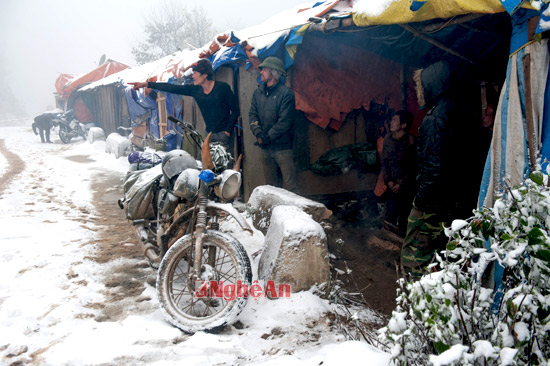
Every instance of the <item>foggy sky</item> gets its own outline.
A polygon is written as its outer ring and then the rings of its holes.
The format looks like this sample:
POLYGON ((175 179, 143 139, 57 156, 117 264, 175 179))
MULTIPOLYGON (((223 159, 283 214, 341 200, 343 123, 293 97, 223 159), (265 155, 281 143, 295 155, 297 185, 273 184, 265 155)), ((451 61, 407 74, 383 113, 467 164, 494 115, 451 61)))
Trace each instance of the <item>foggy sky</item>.
MULTIPOLYGON (((11 107, 18 105, 21 108, 9 108, 32 117, 46 110, 48 106, 55 106, 54 95, 54 82, 60 73, 84 74, 98 66, 100 57, 104 54, 109 58, 132 66, 136 65, 130 51, 144 36, 141 30, 144 18, 151 7, 161 2, 153 0, 0 0, 0 24, 3 29, 0 33, 0 97, 0 119, 14 118, 13 114, 7 117, 5 104, 8 99, 11 107)), ((277 13, 304 3, 304 0, 274 0, 268 1, 238 0, 234 1, 220 0, 197 1, 193 0, 180 0, 189 10, 199 5, 205 9, 216 30, 239 29, 260 23, 277 13)))

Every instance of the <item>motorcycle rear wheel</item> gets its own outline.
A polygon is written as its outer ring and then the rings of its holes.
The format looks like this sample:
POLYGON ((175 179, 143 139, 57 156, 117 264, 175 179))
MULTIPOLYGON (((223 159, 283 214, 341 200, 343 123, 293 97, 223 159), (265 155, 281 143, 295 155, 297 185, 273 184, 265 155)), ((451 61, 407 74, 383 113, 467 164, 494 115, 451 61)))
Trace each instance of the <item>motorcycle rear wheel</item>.
POLYGON ((82 129, 82 127, 79 127, 79 130, 78 135, 84 139, 86 142, 87 138, 87 134, 85 129, 82 129))
POLYGON ((61 124, 59 126, 59 138, 60 138, 62 142, 66 144, 70 142, 71 138, 70 136, 70 132, 66 126, 61 124))
MULTIPOLYGON (((156 285, 159 302, 167 320, 175 326, 188 333, 192 333, 221 327, 234 321, 244 308, 249 296, 242 296, 235 291, 232 296, 206 296, 198 290, 192 280, 193 261, 194 251, 191 235, 185 235, 174 243, 163 258, 159 267, 156 285)), ((234 238, 227 234, 213 230, 208 230, 205 234, 201 266, 201 278, 207 282, 214 281, 225 288, 229 285, 236 289, 238 283, 250 289, 252 274, 249 258, 241 244, 234 238), (211 255, 215 250, 215 257, 211 255)))

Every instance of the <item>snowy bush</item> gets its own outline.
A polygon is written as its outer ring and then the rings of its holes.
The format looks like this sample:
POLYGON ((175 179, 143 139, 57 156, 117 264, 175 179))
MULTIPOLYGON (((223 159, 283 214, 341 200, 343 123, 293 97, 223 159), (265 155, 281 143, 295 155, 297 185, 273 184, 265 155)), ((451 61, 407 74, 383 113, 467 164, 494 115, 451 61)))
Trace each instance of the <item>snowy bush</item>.
POLYGON ((477 210, 470 220, 455 220, 446 233, 449 238, 446 250, 436 256, 437 271, 423 277, 417 282, 400 281, 396 308, 388 325, 380 330, 380 339, 391 346, 392 363, 406 365, 445 365, 452 364, 471 365, 548 364, 550 356, 550 190, 544 184, 543 174, 538 170, 521 186, 506 191, 496 202, 494 207, 477 210), (496 261, 505 268, 502 283, 501 300, 495 300, 495 294, 488 284, 486 269, 496 261), (490 243, 491 250, 484 249, 490 243))

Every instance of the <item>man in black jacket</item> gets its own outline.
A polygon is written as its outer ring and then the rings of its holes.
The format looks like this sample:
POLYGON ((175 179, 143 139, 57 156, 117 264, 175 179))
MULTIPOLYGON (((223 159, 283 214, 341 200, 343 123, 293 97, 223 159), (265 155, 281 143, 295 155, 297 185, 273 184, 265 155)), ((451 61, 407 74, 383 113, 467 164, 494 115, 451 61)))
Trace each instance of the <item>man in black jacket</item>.
POLYGON ((211 63, 206 59, 202 59, 192 66, 194 85, 178 85, 160 82, 138 82, 128 83, 136 89, 144 87, 151 88, 160 91, 181 95, 191 96, 196 100, 205 122, 207 133, 212 132, 211 142, 219 142, 227 146, 229 145, 230 136, 240 114, 237 100, 234 95, 229 85, 226 83, 213 80, 213 72, 211 63))
POLYGON ((474 93, 466 93, 461 88, 465 85, 457 75, 457 71, 451 69, 447 62, 437 62, 418 72, 415 76, 419 105, 430 108, 420 127, 417 144, 417 181, 418 189, 413 202, 413 206, 408 221, 407 231, 401 252, 401 264, 404 270, 419 278, 426 270, 436 251, 445 249, 446 240, 443 227, 449 225, 451 220, 468 212, 464 208, 467 198, 464 193, 470 183, 461 168, 472 164, 465 139, 468 134, 469 125, 476 120, 469 116, 471 110, 475 109, 473 105, 466 105, 465 97, 474 93))
POLYGON ((38 128, 42 144, 43 143, 52 143, 50 140, 50 132, 52 121, 54 114, 50 113, 44 113, 39 115, 34 118, 33 128, 34 134, 38 134, 36 128, 38 128))
POLYGON ((416 152, 416 143, 415 139, 409 132, 413 119, 413 113, 403 110, 401 110, 395 113, 390 123, 390 132, 384 137, 381 161, 381 167, 385 184, 388 188, 384 195, 386 199, 385 224, 390 229, 397 227, 399 235, 403 236, 406 232, 408 216, 411 210, 412 196, 415 192, 416 152))
POLYGON ((295 104, 294 93, 280 81, 281 76, 285 74, 283 62, 275 57, 267 57, 259 66, 262 85, 254 91, 249 115, 250 127, 252 132, 257 139, 256 145, 260 147, 263 155, 265 180, 266 184, 277 185, 278 168, 282 174, 283 188, 290 191, 296 192, 297 184, 295 167, 292 146, 293 136, 292 132, 295 113, 295 104))

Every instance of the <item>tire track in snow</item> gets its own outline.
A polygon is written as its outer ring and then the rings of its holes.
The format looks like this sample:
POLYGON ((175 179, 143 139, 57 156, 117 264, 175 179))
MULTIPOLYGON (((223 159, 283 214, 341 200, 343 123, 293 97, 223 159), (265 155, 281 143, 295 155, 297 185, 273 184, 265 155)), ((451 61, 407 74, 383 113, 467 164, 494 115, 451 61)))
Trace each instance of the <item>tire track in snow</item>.
POLYGON ((3 193, 3 192, 12 180, 23 171, 24 171, 26 166, 24 161, 16 154, 8 150, 5 145, 5 141, 2 139, 0 139, 0 153, 6 158, 8 165, 6 172, 0 177, 0 197, 3 193))

